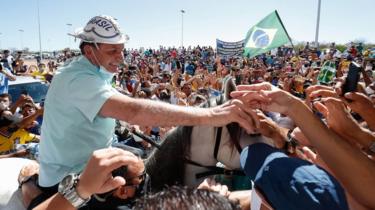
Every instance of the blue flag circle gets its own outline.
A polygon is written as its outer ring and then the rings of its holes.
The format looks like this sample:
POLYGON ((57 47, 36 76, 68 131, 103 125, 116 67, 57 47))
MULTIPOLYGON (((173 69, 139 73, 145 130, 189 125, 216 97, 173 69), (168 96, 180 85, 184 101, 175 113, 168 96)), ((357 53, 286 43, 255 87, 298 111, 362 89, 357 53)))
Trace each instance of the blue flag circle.
POLYGON ((268 34, 264 31, 260 29, 256 29, 258 30, 254 31, 252 38, 254 43, 257 48, 263 48, 269 45, 270 39, 268 34))

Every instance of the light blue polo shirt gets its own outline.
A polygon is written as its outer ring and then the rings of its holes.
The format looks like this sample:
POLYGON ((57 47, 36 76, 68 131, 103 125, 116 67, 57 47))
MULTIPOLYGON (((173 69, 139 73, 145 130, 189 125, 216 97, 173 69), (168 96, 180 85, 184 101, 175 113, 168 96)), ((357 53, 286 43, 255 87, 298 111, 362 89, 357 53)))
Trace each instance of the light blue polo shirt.
POLYGON ((60 182, 68 173, 76 173, 82 171, 93 151, 99 149, 109 147, 112 139, 115 125, 115 120, 111 118, 104 118, 98 115, 99 111, 106 100, 118 92, 112 88, 110 79, 106 78, 106 74, 99 71, 99 67, 92 65, 83 55, 63 67, 54 77, 47 94, 45 102, 44 119, 42 126, 40 146, 40 169, 39 184, 44 187, 50 187, 60 182))

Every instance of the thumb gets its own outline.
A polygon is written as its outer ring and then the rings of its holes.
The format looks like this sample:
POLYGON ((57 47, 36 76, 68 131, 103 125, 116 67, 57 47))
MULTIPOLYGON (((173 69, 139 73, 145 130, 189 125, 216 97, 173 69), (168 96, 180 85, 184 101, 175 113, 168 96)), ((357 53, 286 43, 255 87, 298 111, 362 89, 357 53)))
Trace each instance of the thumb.
POLYGON ((316 161, 317 155, 309 148, 305 146, 306 147, 302 147, 302 149, 304 153, 304 154, 306 157, 314 162, 316 161))
POLYGON ((320 113, 322 113, 325 118, 327 118, 328 114, 328 110, 327 107, 320 102, 314 102, 313 105, 320 113))
POLYGON ((101 193, 108 192, 119 187, 123 185, 125 185, 126 182, 124 178, 117 176, 113 178, 110 178, 102 185, 100 189, 97 190, 100 191, 96 193, 101 193))
POLYGON ((356 95, 352 92, 348 92, 350 93, 346 93, 344 96, 345 98, 351 100, 355 100, 356 95))

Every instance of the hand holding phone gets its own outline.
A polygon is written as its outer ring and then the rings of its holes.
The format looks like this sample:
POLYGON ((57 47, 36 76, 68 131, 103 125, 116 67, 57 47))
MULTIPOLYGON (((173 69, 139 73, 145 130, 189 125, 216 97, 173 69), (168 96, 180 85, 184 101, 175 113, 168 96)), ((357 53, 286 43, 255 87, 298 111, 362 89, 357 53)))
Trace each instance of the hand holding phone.
POLYGON ((343 87, 342 95, 343 95, 348 92, 355 92, 357 89, 357 85, 360 78, 361 66, 357 63, 352 61, 349 66, 349 70, 344 84, 343 87))

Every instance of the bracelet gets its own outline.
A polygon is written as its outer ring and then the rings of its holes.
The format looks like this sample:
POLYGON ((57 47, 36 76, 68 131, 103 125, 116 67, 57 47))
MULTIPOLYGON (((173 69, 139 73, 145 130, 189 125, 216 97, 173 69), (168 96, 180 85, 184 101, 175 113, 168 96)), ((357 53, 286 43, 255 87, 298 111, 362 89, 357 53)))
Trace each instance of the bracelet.
POLYGON ((294 154, 295 152, 296 147, 299 145, 299 144, 297 140, 291 136, 291 134, 293 131, 293 129, 290 129, 287 134, 287 137, 286 142, 284 148, 285 151, 287 155, 294 154))

